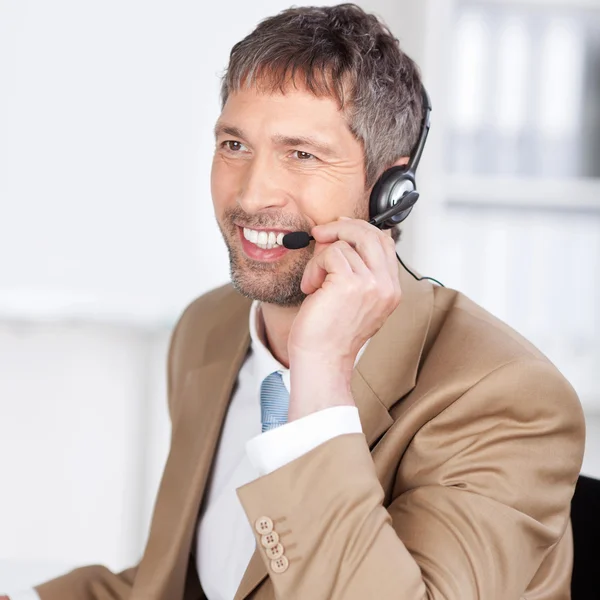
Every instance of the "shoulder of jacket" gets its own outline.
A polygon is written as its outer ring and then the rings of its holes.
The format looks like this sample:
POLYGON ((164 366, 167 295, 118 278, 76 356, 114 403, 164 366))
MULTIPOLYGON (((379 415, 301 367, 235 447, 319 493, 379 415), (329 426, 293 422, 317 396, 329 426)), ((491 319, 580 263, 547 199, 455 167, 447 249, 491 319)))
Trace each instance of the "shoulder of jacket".
POLYGON ((251 301, 238 293, 230 283, 209 291, 191 302, 183 312, 176 324, 171 335, 169 351, 169 381, 177 379, 188 370, 195 367, 201 362, 209 333, 215 326, 229 322, 234 315, 240 315, 239 311, 249 311, 251 301))
POLYGON ((466 356, 473 358, 479 357, 480 361, 485 358, 489 360, 489 366, 493 369, 505 363, 523 359, 535 359, 550 363, 549 359, 532 343, 509 325, 479 305, 461 292, 449 289, 445 289, 436 293, 434 312, 427 343, 431 350, 434 346, 438 351, 444 348, 453 353, 460 350, 456 358, 463 361, 466 356))
POLYGON ((214 319, 226 314, 238 305, 246 301, 234 288, 230 282, 219 287, 213 289, 194 299, 185 309, 179 319, 176 326, 177 328, 190 326, 199 327, 206 325, 214 324, 214 319))
POLYGON ((451 289, 437 290, 432 318, 420 362, 415 393, 416 398, 427 395, 432 389, 439 389, 441 381, 448 394, 444 402, 452 402, 479 382, 490 381, 489 376, 495 374, 521 373, 526 379, 537 380, 543 371, 545 379, 554 381, 563 391, 570 387, 557 367, 533 344, 507 324, 487 311, 463 294, 451 289))

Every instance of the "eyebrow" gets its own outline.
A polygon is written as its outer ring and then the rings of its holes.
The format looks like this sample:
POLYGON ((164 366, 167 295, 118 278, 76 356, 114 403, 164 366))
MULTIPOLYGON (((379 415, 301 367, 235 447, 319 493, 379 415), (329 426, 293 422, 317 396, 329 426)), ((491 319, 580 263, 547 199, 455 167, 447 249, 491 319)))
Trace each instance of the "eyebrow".
POLYGON ((239 128, 222 123, 218 122, 215 126, 214 131, 214 135, 217 139, 219 136, 224 134, 229 135, 243 139, 245 139, 243 132, 239 128))
MULTIPOLYGON (((334 156, 335 153, 332 147, 323 141, 311 136, 291 136, 279 134, 274 134, 271 139, 276 145, 283 146, 307 146, 313 148, 320 154, 326 156, 334 156)), ((243 131, 237 127, 223 123, 216 123, 214 130, 215 139, 224 134, 239 138, 243 140, 246 138, 243 131)))

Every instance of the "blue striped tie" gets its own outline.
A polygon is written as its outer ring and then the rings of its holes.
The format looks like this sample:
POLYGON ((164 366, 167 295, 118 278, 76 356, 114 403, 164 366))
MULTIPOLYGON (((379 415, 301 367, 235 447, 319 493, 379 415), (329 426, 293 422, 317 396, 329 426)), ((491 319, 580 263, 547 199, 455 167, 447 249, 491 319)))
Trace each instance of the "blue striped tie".
POLYGON ((289 398, 289 394, 283 382, 281 375, 277 370, 266 377, 261 384, 260 397, 261 405, 262 432, 264 432, 284 424, 287 422, 289 398))

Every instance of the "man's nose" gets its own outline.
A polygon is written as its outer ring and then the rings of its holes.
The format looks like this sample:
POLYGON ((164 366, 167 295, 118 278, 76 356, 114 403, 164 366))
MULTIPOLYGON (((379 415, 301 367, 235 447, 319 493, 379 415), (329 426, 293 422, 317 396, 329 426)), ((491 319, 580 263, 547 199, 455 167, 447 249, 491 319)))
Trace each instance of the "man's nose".
POLYGON ((241 182, 237 200, 240 207, 248 214, 254 214, 270 208, 280 208, 286 204, 288 195, 282 184, 281 177, 276 164, 266 156, 257 156, 250 161, 241 182))

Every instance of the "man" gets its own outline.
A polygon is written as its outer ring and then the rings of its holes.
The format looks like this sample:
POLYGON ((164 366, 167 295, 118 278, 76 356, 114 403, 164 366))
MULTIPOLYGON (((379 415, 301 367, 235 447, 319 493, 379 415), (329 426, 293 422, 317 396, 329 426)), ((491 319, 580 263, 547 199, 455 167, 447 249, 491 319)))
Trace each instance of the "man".
POLYGON ((582 460, 584 432, 582 411, 574 391, 548 360, 515 332, 458 293, 415 278, 397 263, 392 235, 369 224, 369 192, 386 168, 406 164, 419 136, 423 114, 419 73, 384 25, 352 4, 329 8, 294 8, 268 20, 233 48, 223 86, 223 109, 217 123, 211 186, 215 213, 230 255, 232 284, 203 295, 186 310, 173 333, 168 366, 168 386, 173 435, 147 547, 139 566, 117 575, 97 566, 79 569, 36 588, 42 600, 177 599, 336 599, 555 600, 568 598, 573 547, 568 508, 582 460), (282 235, 292 231, 310 232, 316 241, 299 251, 282 248, 282 235))

